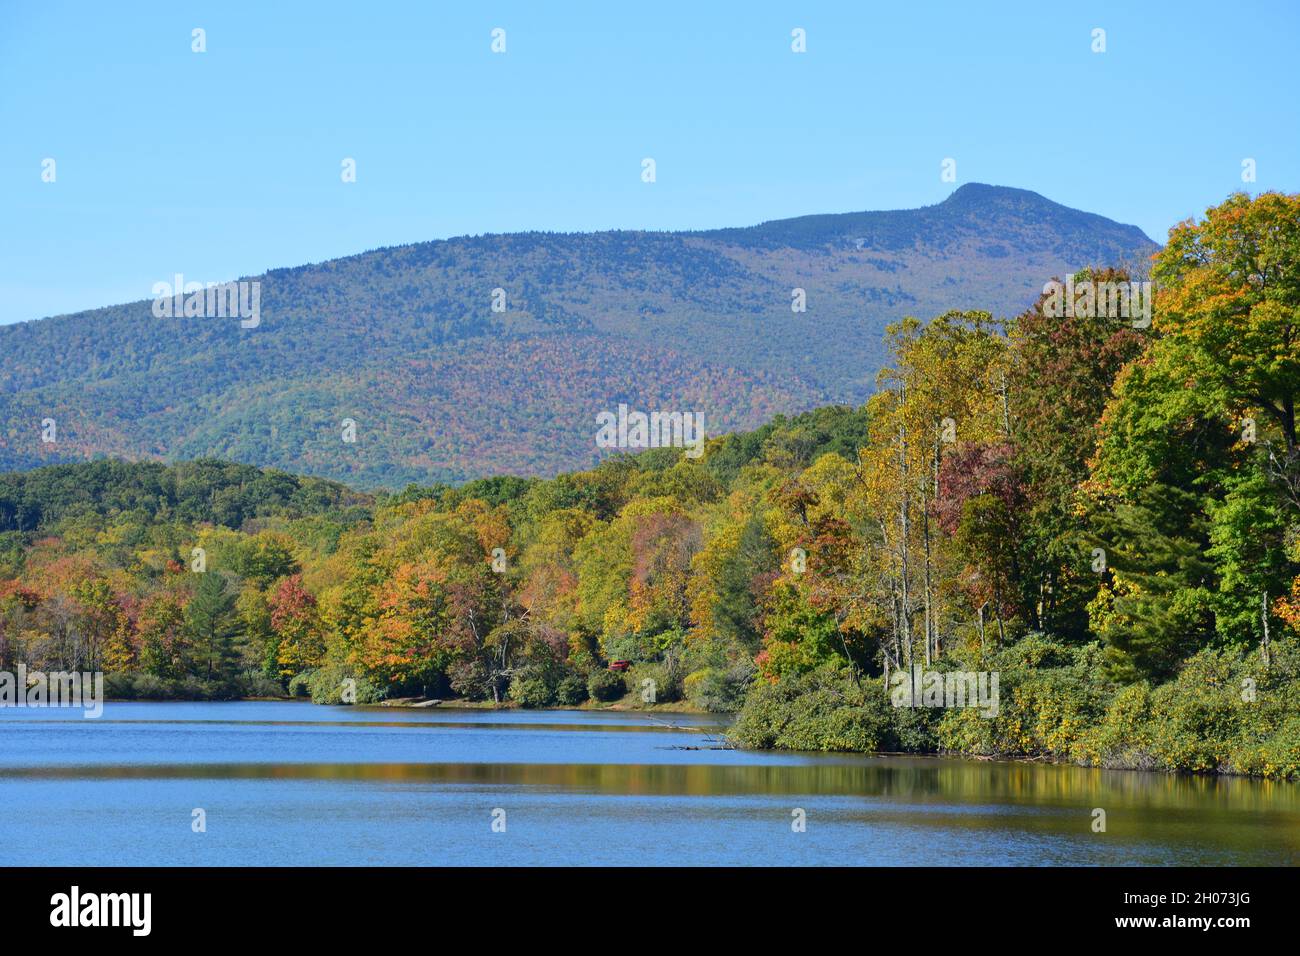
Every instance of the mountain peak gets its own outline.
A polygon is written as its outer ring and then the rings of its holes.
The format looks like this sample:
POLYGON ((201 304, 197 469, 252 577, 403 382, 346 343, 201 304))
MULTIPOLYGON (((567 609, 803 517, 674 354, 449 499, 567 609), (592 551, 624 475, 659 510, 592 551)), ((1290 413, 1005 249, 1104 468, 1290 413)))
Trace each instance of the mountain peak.
POLYGON ((1063 234, 1093 233, 1100 229, 1132 242, 1155 244, 1139 227, 1120 223, 1098 214, 1085 212, 1059 203, 1030 190, 979 183, 968 183, 960 186, 941 202, 925 209, 963 216, 978 215, 982 217, 1014 217, 1017 223, 1054 229, 1063 234))
POLYGON ((963 184, 955 189, 949 196, 937 205, 960 205, 976 203, 1005 202, 1009 201, 1022 202, 1034 202, 1062 208, 1066 208, 1034 191, 1013 187, 972 182, 963 184))
POLYGON ((714 230, 696 234, 751 248, 774 249, 784 247, 799 249, 838 248, 848 244, 859 250, 891 251, 924 250, 939 253, 975 236, 1009 242, 1013 251, 1027 251, 1048 246, 1098 262, 1113 259, 1118 250, 1155 245, 1138 227, 1119 223, 1105 217, 1070 208, 1027 189, 967 182, 937 204, 906 210, 872 211, 812 215, 765 222, 755 226, 714 230), (995 225, 999 235, 987 235, 995 225))

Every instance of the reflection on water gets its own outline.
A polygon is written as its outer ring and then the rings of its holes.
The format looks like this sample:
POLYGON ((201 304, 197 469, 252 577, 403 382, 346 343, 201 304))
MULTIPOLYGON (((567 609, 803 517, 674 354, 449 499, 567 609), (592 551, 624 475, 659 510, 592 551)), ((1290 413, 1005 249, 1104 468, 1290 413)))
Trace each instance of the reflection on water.
POLYGON ((716 749, 717 718, 581 712, 400 711, 260 703, 230 704, 110 704, 102 721, 71 720, 56 711, 0 710, 0 864, 20 846, 41 848, 21 862, 71 863, 352 864, 1091 864, 1291 863, 1300 859, 1300 787, 1273 782, 1098 770, 1056 765, 921 758, 738 752, 716 749), (489 814, 496 806, 507 810, 507 832, 492 833, 489 814), (191 809, 206 810, 208 833, 190 832, 191 809), (1092 833, 1092 809, 1106 809, 1107 833, 1092 833), (792 809, 807 811, 807 831, 791 831, 792 809))

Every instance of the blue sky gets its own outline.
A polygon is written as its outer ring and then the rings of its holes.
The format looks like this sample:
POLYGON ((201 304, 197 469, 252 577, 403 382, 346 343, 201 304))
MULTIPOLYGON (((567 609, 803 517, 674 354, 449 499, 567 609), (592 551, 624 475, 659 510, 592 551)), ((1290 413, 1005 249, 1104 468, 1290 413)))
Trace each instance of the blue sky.
POLYGON ((0 323, 148 297, 153 284, 181 271, 188 280, 216 281, 397 244, 465 234, 529 229, 694 228, 739 225, 810 213, 915 207, 940 201, 954 188, 939 178, 943 158, 957 159, 957 183, 985 182, 1033 189, 1059 202, 1139 225, 1154 238, 1237 189, 1300 191, 1300 85, 1294 73, 1300 15, 1297 3, 671 3, 330 3, 30 3, 0 0, 0 323), (797 26, 807 31, 807 53, 792 54, 790 33, 797 26), (1257 162, 1257 183, 1242 185, 1241 161, 1257 162), (357 182, 339 179, 344 157, 357 160, 357 182), (644 156, 658 164, 655 184, 640 181, 644 156), (190 51, 194 27, 206 30, 207 53, 190 51), (495 27, 506 29, 506 54, 489 49, 495 27), (1092 30, 1106 30, 1106 53, 1092 53, 1092 30), (54 183, 40 179, 45 158, 56 160, 54 183))

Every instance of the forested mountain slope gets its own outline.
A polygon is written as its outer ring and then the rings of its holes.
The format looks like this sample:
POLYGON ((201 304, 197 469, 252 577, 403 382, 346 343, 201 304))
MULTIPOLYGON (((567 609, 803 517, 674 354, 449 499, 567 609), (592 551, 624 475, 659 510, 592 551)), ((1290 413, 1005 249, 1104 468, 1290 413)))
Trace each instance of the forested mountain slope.
POLYGON ((531 233, 466 237, 391 248, 261 275, 260 324, 248 329, 232 318, 156 318, 150 299, 0 328, 0 467, 10 469, 108 455, 175 460, 212 456, 348 481, 363 488, 466 478, 493 473, 547 475, 595 463, 594 416, 623 402, 641 410, 670 409, 703 413, 707 434, 754 427, 779 412, 794 413, 828 403, 860 404, 870 395, 883 354, 882 329, 903 315, 929 316, 971 304, 1009 316, 1027 307, 1051 277, 1088 265, 1143 266, 1156 247, 1139 229, 1061 206, 1029 191, 970 184, 936 205, 916 210, 811 216, 706 232, 531 233), (356 443, 340 440, 343 419, 356 421, 356 443), (806 293, 806 312, 792 312, 792 289, 806 293), (55 442, 41 441, 46 418, 56 424, 55 442), (495 288, 504 292, 504 311, 493 311, 495 288))

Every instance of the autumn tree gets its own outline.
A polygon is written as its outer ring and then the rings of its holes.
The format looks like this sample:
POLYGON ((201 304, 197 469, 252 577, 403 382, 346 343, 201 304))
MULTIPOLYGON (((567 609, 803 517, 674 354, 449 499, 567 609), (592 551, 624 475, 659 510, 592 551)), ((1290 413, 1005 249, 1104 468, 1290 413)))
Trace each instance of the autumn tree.
POLYGON ((267 604, 269 612, 269 625, 276 644, 276 658, 282 676, 286 677, 320 666, 325 656, 325 641, 320 625, 316 598, 304 587, 301 575, 295 574, 281 578, 267 604))

